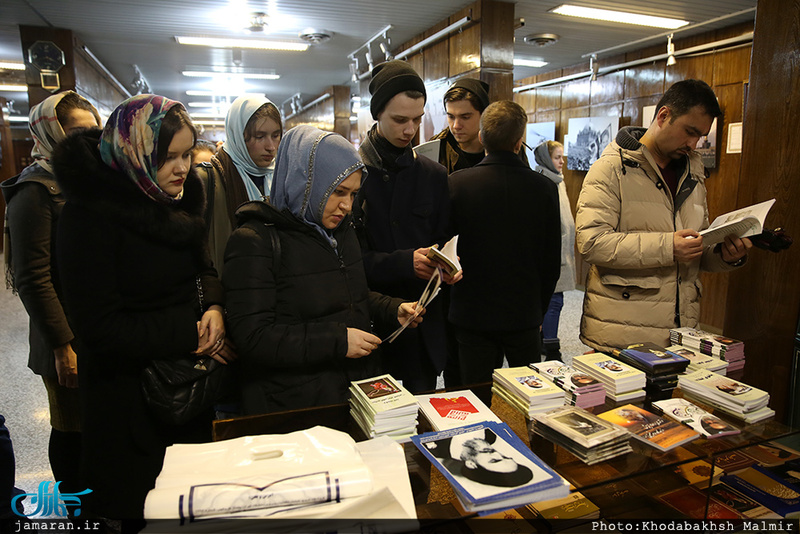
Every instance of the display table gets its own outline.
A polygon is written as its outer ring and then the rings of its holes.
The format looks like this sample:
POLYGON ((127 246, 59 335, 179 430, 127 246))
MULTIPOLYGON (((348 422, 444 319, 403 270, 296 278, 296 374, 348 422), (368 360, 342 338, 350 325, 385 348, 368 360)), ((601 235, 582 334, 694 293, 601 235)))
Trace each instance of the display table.
MULTIPOLYGON (((530 432, 530 427, 524 417, 499 398, 491 395, 491 384, 486 383, 469 388, 487 403, 491 402, 491 409, 519 435, 535 453, 601 509, 601 517, 608 519, 682 519, 686 516, 651 497, 692 483, 696 488, 705 489, 712 484, 712 470, 709 465, 723 464, 738 450, 800 432, 773 420, 745 426, 733 423, 742 430, 741 434, 706 440, 701 438, 668 452, 662 452, 631 438, 633 452, 589 467, 565 449, 530 432)), ((288 433, 320 425, 346 432, 359 442, 366 437, 350 416, 348 404, 335 405, 216 421, 212 430, 215 441, 250 435, 288 433)), ((417 449, 412 443, 406 443, 404 449, 418 518, 422 520, 461 520, 473 517, 458 509, 452 489, 443 477, 417 449)), ((517 510, 517 517, 533 520, 535 515, 524 507, 517 510)), ((598 413, 614 406, 600 406, 592 410, 598 413)), ((424 418, 420 417, 420 432, 426 431, 424 418)), ((649 410, 650 404, 639 404, 649 410)))

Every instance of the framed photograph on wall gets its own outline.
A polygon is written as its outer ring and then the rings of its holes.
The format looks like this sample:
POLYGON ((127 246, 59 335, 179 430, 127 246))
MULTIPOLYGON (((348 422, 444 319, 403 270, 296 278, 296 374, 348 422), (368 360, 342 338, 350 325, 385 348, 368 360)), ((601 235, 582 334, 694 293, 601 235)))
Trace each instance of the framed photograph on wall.
POLYGON ((616 136, 619 125, 619 117, 589 117, 585 118, 569 118, 569 156, 567 162, 567 168, 571 170, 588 171, 591 166, 599 157, 603 150, 616 136))
POLYGON ((701 156, 703 164, 706 168, 715 168, 716 166, 718 119, 715 117, 708 135, 700 138, 696 146, 696 150, 701 156))

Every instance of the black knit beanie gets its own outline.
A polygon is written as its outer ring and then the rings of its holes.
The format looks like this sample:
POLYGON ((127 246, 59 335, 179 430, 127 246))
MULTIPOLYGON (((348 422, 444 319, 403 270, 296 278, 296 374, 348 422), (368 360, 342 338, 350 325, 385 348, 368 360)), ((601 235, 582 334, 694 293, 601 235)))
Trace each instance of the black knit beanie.
POLYGON ((474 94, 479 100, 481 107, 478 111, 482 113, 489 104, 490 103, 489 94, 489 84, 483 81, 476 79, 463 77, 452 84, 448 89, 444 96, 443 102, 446 107, 447 98, 455 89, 460 88, 464 89, 474 94))
POLYGON ((410 90, 422 92, 424 98, 428 98, 423 80, 409 64, 401 60, 393 60, 375 66, 372 71, 372 79, 369 85, 369 91, 371 95, 370 109, 373 119, 377 120, 379 114, 394 96, 402 92, 410 90))

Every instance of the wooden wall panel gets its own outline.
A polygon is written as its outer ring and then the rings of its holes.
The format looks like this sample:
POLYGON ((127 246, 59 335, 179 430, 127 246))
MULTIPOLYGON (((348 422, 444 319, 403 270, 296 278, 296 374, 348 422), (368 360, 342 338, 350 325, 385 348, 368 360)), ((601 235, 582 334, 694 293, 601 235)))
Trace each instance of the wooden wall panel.
POLYGON ((578 81, 568 82, 562 85, 561 102, 562 109, 567 108, 573 108, 587 106, 590 104, 590 91, 591 83, 588 79, 576 80, 578 81))
POLYGON ((666 67, 665 84, 666 88, 679 81, 687 79, 697 79, 702 80, 710 85, 714 85, 714 77, 713 68, 715 61, 714 54, 706 54, 701 56, 689 57, 678 57, 675 65, 666 67))
MULTIPOLYGON (((642 111, 645 106, 656 106, 662 95, 652 95, 644 97, 628 99, 623 102, 623 117, 626 122, 625 126, 632 126, 641 127, 643 123, 642 118, 642 111)), ((652 116, 647 119, 647 127, 653 118, 652 116)))
POLYGON ((713 86, 719 86, 732 83, 737 83, 742 80, 746 80, 749 72, 752 47, 749 46, 715 53, 713 81, 713 86))
MULTIPOLYGON (((744 206, 773 197, 777 199, 767 220, 768 226, 782 225, 791 236, 800 236, 800 219, 797 215, 797 207, 800 203, 800 182, 797 178, 797 170, 800 166, 800 140, 796 132, 796 118, 800 116, 800 71, 797 67, 797 52, 800 48, 800 33, 797 29, 800 18, 800 1, 788 0, 783 2, 760 2, 756 15, 756 24, 743 133, 742 167, 736 205, 744 206)), ((747 361, 744 378, 748 383, 768 391, 771 396, 770 404, 781 420, 787 413, 790 405, 796 410, 798 399, 789 397, 794 336, 800 308, 800 278, 797 274, 797 267, 800 262, 800 247, 796 243, 793 247, 778 254, 756 251, 751 254, 747 266, 731 274, 727 295, 728 305, 724 329, 745 342, 747 361)))
MULTIPOLYGON (((472 70, 481 66, 481 40, 482 24, 473 23, 462 30, 453 34, 450 38, 449 72, 448 77, 456 77, 462 73, 472 70)), ((481 15, 480 2, 477 2, 451 16, 446 24, 452 23, 468 15, 475 20, 480 20, 481 15)))
POLYGON ((625 70, 625 94, 626 98, 631 98, 649 96, 656 94, 663 94, 665 90, 665 76, 666 60, 655 62, 634 67, 625 70))
POLYGON ((513 100, 519 104, 529 115, 529 122, 537 122, 534 118, 536 111, 536 93, 533 89, 529 91, 520 92, 514 94, 513 100))
POLYGON ((621 101, 624 96, 625 76, 624 72, 616 72, 601 76, 591 83, 591 94, 590 101, 591 105, 621 101))
POLYGON ((513 47, 514 37, 514 25, 508 22, 514 20, 514 3, 490 0, 484 0, 481 9, 481 25, 480 62, 481 68, 488 68, 507 69, 513 62, 514 51, 513 47))
MULTIPOLYGON (((449 65, 450 43, 450 39, 445 39, 427 48, 423 51, 424 65, 424 72, 418 71, 425 81, 429 82, 449 77, 449 65)), ((448 25, 447 21, 443 21, 425 32, 424 36, 430 35, 443 29, 448 25)))
POLYGON ((561 95, 562 93, 561 86, 557 85, 553 86, 548 86, 535 89, 536 95, 537 110, 559 110, 562 108, 561 95))

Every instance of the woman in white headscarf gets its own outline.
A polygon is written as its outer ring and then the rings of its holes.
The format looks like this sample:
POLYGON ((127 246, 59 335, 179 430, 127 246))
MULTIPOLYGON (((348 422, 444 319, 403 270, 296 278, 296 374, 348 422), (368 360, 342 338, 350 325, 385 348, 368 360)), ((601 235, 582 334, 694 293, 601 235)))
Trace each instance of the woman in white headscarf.
POLYGON ((223 255, 227 241, 235 225, 234 213, 243 202, 267 199, 270 189, 276 153, 282 136, 282 120, 277 108, 268 98, 249 96, 237 98, 230 107, 225 121, 226 141, 211 162, 198 167, 198 173, 206 188, 207 198, 207 224, 209 228, 209 245, 212 260, 217 271, 222 275, 223 255))
POLYGON ((561 223, 561 267, 560 276, 543 321, 542 330, 543 343, 542 350, 546 360, 557 360, 561 358, 558 330, 560 315, 563 305, 563 292, 575 289, 575 222, 572 214, 562 171, 564 162, 563 155, 563 145, 555 141, 545 141, 537 146, 534 151, 534 155, 537 165, 535 170, 543 174, 557 185, 559 194, 559 199, 561 223))
POLYGON ((62 491, 70 493, 83 490, 78 481, 78 461, 80 454, 81 429, 77 388, 77 357, 73 347, 74 336, 66 317, 61 299, 61 283, 55 260, 56 230, 64 202, 61 189, 54 176, 50 162, 55 146, 76 131, 100 126, 99 114, 93 105, 73 91, 65 91, 49 97, 30 110, 29 127, 35 144, 31 154, 35 161, 19 174, 0 185, 7 204, 5 231, 6 235, 5 256, 7 286, 17 292, 30 318, 30 347, 28 367, 42 377, 48 394, 51 430, 48 452, 54 479, 62 482, 62 491))
POLYGON ((224 277, 229 327, 240 354, 242 403, 245 413, 252 414, 346 402, 349 382, 380 374, 379 359, 375 352, 381 340, 375 333, 386 335, 414 313, 414 305, 368 291, 359 245, 351 221, 352 204, 367 172, 356 150, 340 135, 300 125, 288 132, 279 146, 270 203, 250 202, 236 211, 240 227, 232 234, 226 251, 224 277))

